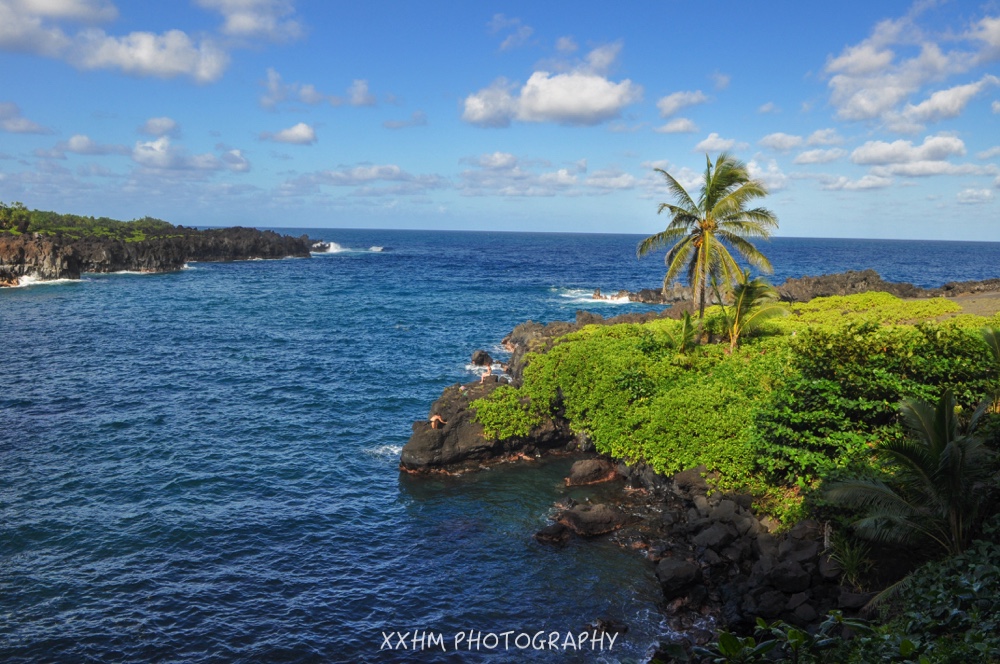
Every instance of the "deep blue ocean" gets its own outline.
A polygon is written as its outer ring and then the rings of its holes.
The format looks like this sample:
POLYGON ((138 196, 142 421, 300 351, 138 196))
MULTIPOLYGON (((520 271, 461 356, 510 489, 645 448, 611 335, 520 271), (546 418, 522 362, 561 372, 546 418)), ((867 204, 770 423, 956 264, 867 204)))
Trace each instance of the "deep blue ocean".
MULTIPOLYGON (((518 322, 572 319, 579 308, 611 315, 650 307, 592 301, 590 292, 659 286, 664 268, 661 257, 634 258, 638 236, 280 229, 337 243, 340 250, 303 259, 193 264, 179 273, 87 275, 80 281, 0 290, 0 662, 96 662, 643 661, 664 632, 657 609, 659 595, 652 569, 643 559, 608 542, 575 542, 560 550, 537 545, 532 538, 567 492, 561 483, 570 460, 507 465, 458 477, 414 478, 397 471, 399 449, 446 385, 476 378, 468 366, 473 349, 482 348, 503 358, 498 342, 518 322), (456 632, 578 632, 601 616, 630 625, 609 652, 504 648, 453 651, 456 632), (442 633, 447 650, 383 650, 385 632, 442 633)), ((873 267, 886 278, 924 285, 1000 276, 1000 244, 847 240, 777 239, 762 247, 777 268, 773 279, 873 267)))

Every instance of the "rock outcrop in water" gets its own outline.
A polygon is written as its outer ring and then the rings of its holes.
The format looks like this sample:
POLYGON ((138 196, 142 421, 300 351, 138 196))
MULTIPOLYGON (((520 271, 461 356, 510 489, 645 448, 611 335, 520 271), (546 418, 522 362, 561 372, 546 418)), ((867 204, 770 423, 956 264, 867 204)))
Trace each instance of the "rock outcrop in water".
POLYGON ((187 261, 226 261, 310 256, 311 241, 305 236, 297 238, 267 231, 238 227, 200 231, 180 228, 180 235, 156 237, 136 242, 90 236, 80 239, 71 239, 58 236, 31 234, 18 235, 0 234, 0 285, 16 285, 22 277, 34 277, 42 280, 78 279, 83 272, 116 272, 120 271, 165 272, 180 270, 187 261))

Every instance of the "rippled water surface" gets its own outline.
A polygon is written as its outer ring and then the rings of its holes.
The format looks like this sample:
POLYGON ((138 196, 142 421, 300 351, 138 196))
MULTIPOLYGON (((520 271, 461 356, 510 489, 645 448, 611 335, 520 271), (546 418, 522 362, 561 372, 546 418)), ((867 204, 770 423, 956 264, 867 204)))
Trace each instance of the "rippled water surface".
MULTIPOLYGON (((398 451, 445 385, 474 378, 466 368, 472 349, 495 346, 520 321, 570 319, 579 307, 611 315, 647 307, 592 302, 590 291, 656 286, 662 277, 662 260, 633 258, 637 237, 381 231, 311 230, 310 236, 336 242, 341 250, 298 260, 192 264, 190 269, 167 275, 87 275, 83 281, 0 291, 0 336, 3 353, 0 411, 0 661, 507 661, 595 661, 599 654, 567 652, 379 652, 383 632, 431 630, 444 634, 450 648, 456 631, 578 631, 600 616, 631 625, 604 661, 641 661, 661 634, 655 578, 643 560, 606 542, 576 543, 557 551, 531 541, 564 491, 561 485, 569 460, 505 467, 457 478, 400 476, 398 451)), ((996 277, 1000 244, 778 239, 767 248, 780 281, 785 277, 875 266, 886 278, 931 286, 951 280, 996 277)))

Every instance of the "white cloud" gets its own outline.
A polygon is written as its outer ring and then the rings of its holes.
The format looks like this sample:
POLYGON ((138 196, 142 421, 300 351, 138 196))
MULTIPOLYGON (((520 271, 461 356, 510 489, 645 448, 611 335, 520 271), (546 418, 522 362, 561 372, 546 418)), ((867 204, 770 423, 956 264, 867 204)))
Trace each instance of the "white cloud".
POLYGON ((835 161, 847 155, 847 151, 839 148, 831 149, 817 149, 804 151, 794 158, 793 163, 798 164, 823 164, 835 161))
POLYGON ((695 146, 694 151, 699 152, 723 152, 733 150, 734 148, 741 149, 748 147, 746 143, 738 142, 734 139, 725 139, 720 137, 718 133, 713 132, 707 137, 695 146))
POLYGON ((579 176, 587 170, 586 160, 580 160, 566 167, 553 170, 548 162, 539 160, 525 161, 508 152, 495 152, 461 160, 474 167, 461 171, 458 189, 465 196, 546 197, 558 195, 580 195, 583 191, 581 185, 597 194, 606 193, 616 188, 625 188, 628 182, 627 174, 612 170, 595 172, 582 183, 579 176))
POLYGON ((137 141, 131 153, 133 161, 145 168, 157 171, 190 171, 201 172, 227 170, 235 172, 246 172, 251 167, 240 150, 223 148, 221 157, 210 153, 191 155, 181 148, 171 144, 169 137, 162 136, 152 141, 137 141))
POLYGON ((756 160, 752 160, 747 163, 747 171, 751 178, 761 181, 770 192, 775 192, 783 189, 787 186, 788 176, 781 171, 774 159, 767 161, 766 166, 762 166, 756 160))
POLYGON ((172 119, 168 117, 154 117, 148 119, 138 130, 140 133, 156 137, 163 136, 170 136, 175 138, 179 135, 180 129, 178 124, 172 119))
POLYGON ((960 156, 966 153, 964 142, 955 136, 927 136, 921 146, 914 146, 911 141, 898 140, 891 143, 880 141, 870 141, 855 149, 851 155, 851 160, 857 164, 878 165, 925 161, 940 161, 952 156, 960 156))
POLYGON ((615 169, 609 169, 595 172, 587 177, 585 181, 586 186, 604 190, 623 190, 632 189, 637 185, 638 181, 635 177, 630 174, 619 171, 615 169))
POLYGON ((171 30, 159 35, 147 32, 134 32, 122 37, 108 36, 100 29, 92 29, 81 32, 76 41, 70 62, 83 69, 118 69, 127 74, 171 78, 182 75, 189 76, 201 83, 211 82, 220 78, 229 62, 228 55, 208 39, 197 44, 183 31, 171 30))
POLYGON ((758 113, 767 114, 772 113, 776 113, 780 112, 780 108, 773 102, 769 101, 761 105, 758 109, 758 113))
POLYGON ((959 192, 956 197, 959 204, 984 204, 994 201, 994 193, 988 189, 973 189, 969 188, 959 192))
POLYGON ((679 117, 681 118, 675 118, 660 127, 653 130, 659 133, 696 133, 698 129, 694 122, 687 118, 679 117))
POLYGON ((556 50, 562 53, 573 53, 578 49, 578 45, 572 37, 568 36, 564 36, 559 38, 556 43, 556 50))
POLYGON ((362 197, 416 195, 423 194, 432 189, 440 188, 446 185, 446 181, 438 175, 414 175, 394 164, 363 164, 354 167, 335 170, 327 170, 305 174, 283 184, 279 192, 285 195, 299 195, 318 192, 323 186, 350 187, 354 188, 350 195, 362 197))
POLYGON ((731 75, 715 72, 712 75, 713 83, 716 90, 723 90, 727 88, 731 81, 731 75))
POLYGON ((86 135, 77 134, 73 136, 65 142, 61 142, 56 146, 56 150, 61 151, 84 155, 130 154, 130 150, 127 146, 121 145, 106 145, 98 144, 86 135))
POLYGON ((500 51, 510 50, 522 46, 530 39, 534 32, 533 28, 522 23, 521 19, 514 17, 508 17, 501 13, 494 15, 487 25, 492 33, 505 32, 509 32, 500 45, 500 51))
POLYGON ((991 105, 991 109, 994 114, 1000 114, 1000 101, 993 101, 991 105))
POLYGON ((405 120, 388 120, 383 122, 383 127, 390 129, 398 129, 421 126, 427 125, 427 116, 422 110, 416 110, 411 115, 409 119, 405 120))
POLYGON ((310 145, 316 142, 317 138, 313 127, 305 123, 300 122, 293 126, 275 133, 265 132, 260 135, 261 140, 270 140, 276 142, 303 145, 310 145))
POLYGON ((857 180, 853 180, 843 176, 826 178, 822 183, 821 187, 826 190, 845 190, 850 191, 879 189, 887 187, 892 184, 892 179, 887 177, 879 176, 868 174, 857 180))
POLYGON ((899 175, 909 177, 926 177, 940 175, 989 175, 997 172, 997 168, 991 165, 981 166, 970 164, 954 164, 941 160, 921 160, 904 163, 895 163, 873 167, 871 172, 876 175, 899 175))
POLYGON ((844 142, 838 134, 836 130, 832 128, 827 128, 815 131, 807 138, 807 144, 811 146, 821 146, 838 145, 844 142))
POLYGON ((984 151, 977 153, 977 158, 985 160, 1000 156, 1000 146, 995 146, 984 151))
POLYGON ((370 93, 368 81, 363 79, 355 79, 352 83, 348 90, 348 104, 352 106, 374 106, 376 103, 376 98, 370 93))
POLYGON ((53 19, 71 20, 92 23, 110 21, 118 17, 118 12, 114 5, 106 0, 12 0, 10 4, 27 14, 53 19))
POLYGON ((595 125, 619 116, 623 108, 642 99, 642 88, 627 79, 617 83, 610 80, 601 73, 611 67, 620 49, 619 44, 595 48, 588 54, 584 63, 573 71, 555 74, 545 71, 536 71, 515 94, 516 85, 500 78, 491 86, 468 96, 464 103, 463 120, 480 126, 505 127, 514 119, 525 122, 551 122, 568 125, 595 125))
POLYGON ((701 91, 681 91, 673 93, 662 98, 656 103, 661 117, 666 118, 673 115, 682 109, 690 106, 705 103, 710 99, 701 91))
POLYGON ((910 13, 904 17, 879 22, 868 37, 860 43, 846 47, 838 56, 829 58, 825 70, 830 77, 831 102, 841 119, 858 121, 881 120, 897 131, 918 131, 923 123, 956 116, 978 91, 977 87, 992 76, 970 86, 958 86, 937 92, 917 105, 909 101, 927 85, 970 70, 1000 57, 1000 18, 988 17, 979 21, 973 29, 961 34, 950 31, 935 35, 917 25, 919 14, 934 3, 916 3, 910 13))
POLYGON ((0 102, 0 130, 12 133, 31 134, 49 134, 53 132, 45 127, 24 117, 18 105, 12 102, 0 102))
POLYGON ((787 152, 802 145, 804 139, 800 136, 778 132, 767 135, 758 142, 762 146, 780 152, 787 152))
POLYGON ((333 106, 349 105, 354 106, 374 106, 378 103, 376 97, 370 92, 368 80, 362 79, 355 79, 347 90, 346 97, 325 94, 319 91, 314 85, 295 82, 285 83, 282 77, 274 68, 267 68, 266 73, 266 79, 261 83, 265 90, 259 100, 262 107, 269 109, 274 109, 281 103, 292 99, 314 106, 327 100, 333 106))
POLYGON ((228 36, 244 38, 262 39, 277 42, 296 39, 303 35, 303 26, 294 16, 295 12, 294 3, 290 0, 196 0, 197 4, 206 9, 217 11, 225 17, 222 32, 228 36))
POLYGON ((969 102, 989 86, 1000 84, 1000 79, 992 75, 986 75, 978 82, 954 87, 933 93, 929 98, 917 105, 907 104, 902 114, 905 119, 919 123, 937 121, 958 116, 969 102))

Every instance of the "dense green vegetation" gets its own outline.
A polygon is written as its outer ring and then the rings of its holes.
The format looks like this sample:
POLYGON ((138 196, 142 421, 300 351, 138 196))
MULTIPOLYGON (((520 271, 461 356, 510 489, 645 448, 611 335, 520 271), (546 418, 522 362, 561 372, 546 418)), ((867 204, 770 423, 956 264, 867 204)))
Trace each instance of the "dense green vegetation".
MULTIPOLYGON (((935 320, 956 312, 957 306, 946 300, 901 301, 889 294, 870 294, 825 298, 792 307, 789 317, 769 320, 739 345, 709 343, 682 349, 685 321, 662 319, 639 325, 589 326, 560 338, 549 352, 529 356, 522 385, 473 404, 489 436, 502 437, 521 430, 539 416, 562 412, 574 431, 588 434, 600 451, 625 460, 649 462, 659 472, 670 473, 702 464, 719 473, 723 488, 754 492, 762 505, 782 516, 799 515, 803 498, 826 480, 875 465, 872 449, 882 441, 900 440, 904 434, 897 407, 904 397, 936 402, 943 389, 951 389, 961 407, 971 410, 993 389, 998 370, 979 329, 998 320, 967 316, 935 320)), ((704 327, 711 336, 728 341, 733 313, 713 306, 708 311, 704 327)))
POLYGON ((959 306, 945 299, 904 301, 884 293, 822 298, 789 307, 787 317, 763 316, 759 325, 740 326, 738 320, 774 303, 744 273, 742 283, 751 304, 709 308, 699 334, 689 315, 680 320, 659 319, 644 324, 592 325, 558 338, 548 351, 528 354, 521 388, 504 387, 472 404, 489 437, 525 436, 542 416, 563 415, 575 432, 588 434, 599 451, 627 461, 645 461, 664 474, 703 464, 718 475, 718 488, 753 493, 758 506, 786 521, 812 516, 836 524, 832 556, 842 568, 843 582, 859 590, 882 590, 878 578, 898 578, 906 569, 898 560, 891 571, 873 569, 872 553, 881 543, 905 543, 923 566, 879 595, 880 621, 848 620, 835 611, 815 630, 759 621, 756 633, 741 636, 723 632, 711 647, 673 654, 680 658, 718 662, 790 661, 807 662, 947 662, 1000 661, 1000 518, 997 507, 1000 373, 1000 315, 988 318, 962 314, 959 306), (842 639, 843 628, 849 627, 855 638, 842 639))
POLYGON ((0 201, 0 233, 22 234, 27 233, 38 233, 46 235, 57 235, 73 239, 88 237, 113 238, 128 242, 142 241, 152 237, 168 237, 182 235, 181 229, 165 221, 150 217, 146 217, 126 222, 103 217, 99 218, 37 210, 28 210, 22 203, 16 202, 8 206, 0 201))

